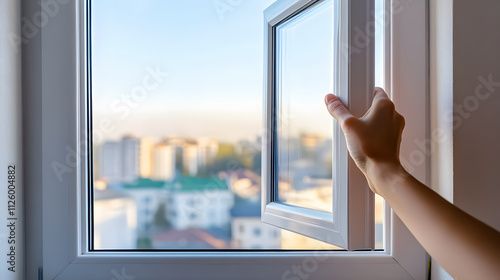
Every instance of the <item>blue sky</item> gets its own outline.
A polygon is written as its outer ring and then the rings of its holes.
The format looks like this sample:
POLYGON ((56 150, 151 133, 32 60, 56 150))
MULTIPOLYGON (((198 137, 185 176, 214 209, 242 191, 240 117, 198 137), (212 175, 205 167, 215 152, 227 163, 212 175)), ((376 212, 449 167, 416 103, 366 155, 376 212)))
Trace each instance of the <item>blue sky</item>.
MULTIPOLYGON (((114 129, 106 134, 105 138, 112 139, 128 133, 159 138, 163 136, 213 137, 229 141, 254 137, 262 133, 263 48, 263 11, 275 0, 100 0, 92 2, 92 36, 93 102, 94 126, 104 118, 111 119, 114 129), (149 69, 156 68, 169 73, 169 77, 162 81, 158 87, 148 93, 146 98, 124 118, 113 109, 113 104, 121 104, 122 96, 129 96, 133 88, 141 84, 149 69), (226 4, 227 10, 221 14, 215 7, 226 4), (229 3, 237 3, 233 7, 229 3)), ((329 75, 329 56, 320 62, 321 55, 329 46, 331 37, 320 37, 313 43, 309 39, 329 28, 319 28, 310 32, 303 43, 301 37, 297 36, 295 48, 289 49, 296 67, 303 67, 307 53, 300 55, 300 50, 310 46, 325 46, 315 49, 317 60, 307 68, 317 68, 320 75, 314 79, 303 79, 301 91, 307 88, 311 91, 306 95, 297 94, 291 116, 299 127, 309 124, 309 132, 330 130, 331 120, 323 106, 322 97, 331 90, 330 82, 324 77, 329 75)), ((307 74, 314 78, 313 71, 293 70, 292 66, 290 77, 307 74)), ((301 83, 290 83, 289 88, 298 88, 301 83)), ((303 24, 302 30, 307 30, 307 24, 303 24)))
POLYGON ((222 14, 222 20, 214 5, 216 1, 209 0, 187 1, 145 0, 93 1, 92 13, 93 53, 93 89, 94 117, 96 121, 105 117, 113 119, 116 129, 107 137, 115 137, 128 132, 141 136, 160 137, 164 135, 190 136, 194 137, 211 136, 232 140, 260 135, 261 120, 263 61, 263 11, 274 0, 244 1, 222 14), (140 104, 126 119, 122 120, 110 109, 112 103, 141 83, 149 67, 157 67, 170 73, 169 77, 140 104))

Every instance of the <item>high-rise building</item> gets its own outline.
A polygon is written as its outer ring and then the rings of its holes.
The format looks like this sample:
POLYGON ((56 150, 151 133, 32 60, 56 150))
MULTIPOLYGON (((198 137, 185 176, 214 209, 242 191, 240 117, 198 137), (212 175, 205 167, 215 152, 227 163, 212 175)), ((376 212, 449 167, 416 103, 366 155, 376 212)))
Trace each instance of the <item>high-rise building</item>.
POLYGON ((202 138, 198 140, 198 161, 200 166, 207 166, 213 163, 214 162, 217 155, 218 149, 218 142, 216 139, 210 138, 202 138))
POLYGON ((131 136, 124 136, 121 141, 122 155, 122 182, 131 182, 137 179, 139 175, 139 153, 140 143, 139 139, 131 136))
POLYGON ((155 143, 154 139, 148 138, 141 138, 140 141, 139 165, 139 171, 140 177, 145 178, 151 178, 153 173, 153 151, 155 143))
POLYGON ((183 145, 182 149, 183 153, 183 166, 185 174, 192 176, 196 176, 198 173, 199 161, 198 154, 199 156, 198 146, 196 142, 194 141, 188 141, 183 145))
POLYGON ((103 143, 100 148, 99 155, 99 165, 100 171, 99 173, 101 178, 109 183, 117 182, 121 180, 122 173, 121 166, 122 159, 121 146, 121 142, 113 141, 109 141, 103 143))
POLYGON ((152 170, 152 179, 156 180, 167 181, 174 179, 175 175, 175 148, 167 144, 163 143, 159 143, 154 146, 152 159, 153 163, 152 170))
POLYGON ((177 160, 178 160, 177 165, 181 172, 186 175, 193 176, 197 176, 198 172, 200 166, 198 141, 190 138, 169 137, 164 140, 165 143, 173 147, 175 151, 177 160))

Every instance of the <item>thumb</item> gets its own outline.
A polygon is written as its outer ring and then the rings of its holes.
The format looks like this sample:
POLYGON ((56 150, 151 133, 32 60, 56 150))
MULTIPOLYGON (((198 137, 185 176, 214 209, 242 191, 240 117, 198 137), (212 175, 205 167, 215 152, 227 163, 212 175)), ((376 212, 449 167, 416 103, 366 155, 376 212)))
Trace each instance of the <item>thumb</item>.
POLYGON ((328 94, 325 98, 325 103, 330 114, 341 124, 343 124, 345 120, 353 116, 340 99, 336 96, 332 94, 328 94))

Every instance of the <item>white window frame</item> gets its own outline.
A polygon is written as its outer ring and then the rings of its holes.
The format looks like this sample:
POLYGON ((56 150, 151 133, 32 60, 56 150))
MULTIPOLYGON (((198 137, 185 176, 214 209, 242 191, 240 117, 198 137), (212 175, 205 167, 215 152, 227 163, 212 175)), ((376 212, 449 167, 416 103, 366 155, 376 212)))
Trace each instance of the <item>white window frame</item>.
MULTIPOLYGON (((326 0, 278 0, 265 11, 265 57, 264 130, 267 138, 263 146, 262 164, 263 168, 262 201, 262 221, 284 229, 292 231, 350 250, 374 250, 374 196, 362 174, 348 154, 344 135, 338 122, 334 121, 333 149, 334 153, 333 192, 332 214, 286 204, 279 201, 277 194, 278 185, 276 171, 278 167, 276 160, 277 152, 278 108, 276 102, 278 94, 277 81, 277 47, 275 29, 281 23, 324 2, 326 0)), ((357 45, 354 27, 367 26, 370 16, 370 12, 375 10, 375 2, 371 0, 354 1, 346 0, 332 0, 334 16, 334 66, 335 92, 345 103, 354 114, 360 116, 369 108, 374 89, 374 69, 375 39, 368 40, 366 45, 357 45)))
MULTIPOLYGON (((41 153, 41 171, 36 164, 28 164, 26 174, 31 174, 27 181, 41 183, 25 185, 27 201, 41 200, 41 204, 27 205, 27 239, 43 242, 29 242, 28 255, 41 256, 41 263, 27 262, 27 279, 61 279, 110 279, 127 276, 134 276, 130 279, 281 279, 293 279, 297 276, 293 270, 297 267, 311 279, 427 279, 427 256, 416 240, 392 211, 386 211, 385 251, 365 252, 331 251, 325 252, 287 251, 171 252, 89 252, 87 220, 88 198, 88 165, 91 158, 87 156, 87 138, 86 124, 88 120, 87 103, 87 73, 85 0, 58 0, 60 10, 41 29, 41 68, 42 90, 30 89, 27 96, 42 99, 37 110, 41 113, 42 132, 38 127, 26 126, 27 134, 40 135, 40 144, 29 146, 41 153), (66 167, 64 174, 54 172, 54 164, 66 167)), ((390 44, 387 48, 388 73, 391 78, 386 88, 392 95, 400 112, 406 117, 407 123, 401 155, 407 158, 418 146, 410 139, 426 139, 428 132, 428 8, 427 0, 393 0, 401 10, 396 14, 391 12, 390 44)), ((423 163, 413 167, 412 173, 419 179, 428 183, 428 158, 423 163)))

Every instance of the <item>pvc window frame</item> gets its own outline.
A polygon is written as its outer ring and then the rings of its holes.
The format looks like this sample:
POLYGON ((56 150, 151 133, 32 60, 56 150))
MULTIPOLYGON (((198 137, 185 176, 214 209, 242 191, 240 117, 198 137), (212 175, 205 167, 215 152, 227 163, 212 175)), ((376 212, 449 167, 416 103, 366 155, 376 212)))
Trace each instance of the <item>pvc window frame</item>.
MULTIPOLYGON (((281 24, 324 3, 326 0, 278 0, 265 11, 265 57, 264 128, 268 139, 263 143, 262 170, 262 221, 272 225, 320 240, 350 250, 374 250, 374 195, 370 190, 364 177, 348 154, 344 135, 338 122, 334 121, 333 149, 334 154, 332 214, 321 212, 280 202, 277 195, 278 191, 277 172, 279 168, 277 161, 278 142, 277 138, 279 109, 277 103, 279 92, 278 82, 279 76, 277 50, 278 46, 276 28, 281 24)), ((333 5, 334 35, 334 73, 333 77, 335 92, 344 102, 354 114, 362 115, 368 109, 374 90, 374 71, 375 37, 360 46, 356 40, 360 40, 355 35, 355 28, 368 25, 371 12, 375 11, 375 1, 371 0, 350 1, 346 0, 331 0, 333 5)))
MULTIPOLYGON (((27 134, 39 135, 39 145, 29 147, 41 151, 41 173, 36 165, 29 165, 26 174, 30 174, 29 182, 41 182, 26 186, 27 201, 42 200, 40 207, 26 207, 27 216, 42 217, 42 223, 27 224, 27 239, 36 240, 41 237, 42 242, 30 242, 27 250, 30 255, 41 256, 41 264, 34 262, 27 263, 26 271, 27 279, 139 279, 163 279, 167 277, 174 279, 295 279, 297 268, 311 279, 427 279, 427 255, 405 226, 391 210, 385 212, 385 250, 356 252, 338 251, 264 251, 186 252, 134 251, 98 252, 89 250, 88 197, 90 156, 88 142, 91 133, 87 130, 88 115, 87 52, 87 2, 83 0, 61 0, 58 13, 41 29, 41 50, 38 54, 41 60, 41 91, 32 88, 24 94, 41 100, 37 108, 41 113, 41 124, 43 129, 40 134, 37 127, 24 127, 27 134), (56 173, 53 166, 67 166, 64 173, 56 173)), ((407 157, 418 148, 412 139, 425 139, 428 134, 428 60, 427 1, 397 0, 387 1, 391 11, 387 31, 390 37, 387 53, 389 81, 386 88, 392 95, 400 112, 406 117, 407 123, 401 155, 407 157)), ((422 181, 428 182, 428 158, 412 169, 413 174, 422 181)))

